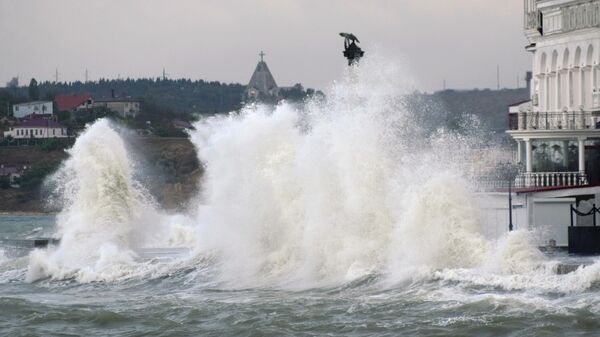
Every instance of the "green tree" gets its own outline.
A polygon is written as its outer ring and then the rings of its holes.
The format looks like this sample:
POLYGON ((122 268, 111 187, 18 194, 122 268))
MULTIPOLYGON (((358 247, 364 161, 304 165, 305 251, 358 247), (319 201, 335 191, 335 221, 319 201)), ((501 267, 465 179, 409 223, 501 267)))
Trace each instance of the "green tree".
POLYGON ((36 82, 35 78, 32 78, 29 85, 28 91, 29 99, 32 100, 39 100, 40 94, 40 92, 37 81, 36 82))

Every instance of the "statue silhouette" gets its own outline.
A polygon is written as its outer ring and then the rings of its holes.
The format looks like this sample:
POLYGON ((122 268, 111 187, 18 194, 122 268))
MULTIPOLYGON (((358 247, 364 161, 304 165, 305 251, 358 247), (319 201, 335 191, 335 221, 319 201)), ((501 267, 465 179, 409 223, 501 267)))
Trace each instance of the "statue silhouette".
POLYGON ((348 65, 350 66, 358 63, 359 59, 365 54, 361 49, 356 43, 361 43, 358 39, 354 34, 348 33, 339 33, 340 36, 344 37, 344 50, 343 54, 348 60, 348 65))

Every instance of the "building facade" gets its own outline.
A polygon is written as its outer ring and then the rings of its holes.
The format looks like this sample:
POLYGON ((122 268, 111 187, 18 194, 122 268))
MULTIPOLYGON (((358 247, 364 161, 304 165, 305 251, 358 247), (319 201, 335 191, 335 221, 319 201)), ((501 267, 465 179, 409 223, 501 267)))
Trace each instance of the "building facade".
POLYGON ((120 99, 117 98, 113 99, 109 99, 105 100, 103 99, 99 99, 94 102, 93 107, 98 107, 105 108, 114 112, 118 114, 123 118, 127 118, 129 117, 133 118, 139 114, 141 110, 139 101, 128 99, 120 99))
POLYGON ((600 44, 600 0, 525 0, 525 34, 529 42, 526 50, 532 53, 532 63, 533 77, 530 84, 530 101, 512 105, 509 112, 510 128, 508 132, 517 143, 517 161, 523 165, 523 170, 516 182, 519 187, 584 186, 600 183, 600 82, 599 78, 600 44))
POLYGON ((50 101, 36 101, 30 102, 17 104, 13 105, 13 117, 18 119, 22 119, 27 117, 31 117, 37 115, 53 115, 53 103, 50 101))
POLYGON ((10 137, 14 139, 29 139, 33 138, 37 139, 60 138, 68 138, 67 128, 52 120, 44 119, 29 119, 17 125, 10 127, 9 130, 4 132, 4 137, 10 137))
POLYGON ((489 222, 496 231, 507 230, 508 214, 512 214, 514 228, 531 230, 538 235, 538 245, 568 246, 568 230, 572 218, 575 226, 587 226, 592 224, 594 217, 600 222, 599 214, 584 217, 571 214, 571 206, 585 214, 595 205, 600 205, 600 78, 600 0, 524 0, 524 31, 529 44, 524 48, 532 55, 532 76, 529 83, 530 97, 528 101, 516 103, 509 107, 509 128, 507 132, 516 142, 516 162, 520 164, 512 196, 512 206, 508 204, 504 191, 498 194, 487 194, 489 222))

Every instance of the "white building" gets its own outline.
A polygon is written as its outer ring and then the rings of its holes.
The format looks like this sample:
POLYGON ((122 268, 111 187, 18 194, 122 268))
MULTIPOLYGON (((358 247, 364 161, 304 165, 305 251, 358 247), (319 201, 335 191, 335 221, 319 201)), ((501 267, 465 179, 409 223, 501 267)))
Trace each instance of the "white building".
MULTIPOLYGON (((599 75, 600 53, 600 0, 525 0, 525 34, 529 42, 526 50, 532 53, 533 76, 530 87, 530 101, 514 104, 509 110, 509 134, 517 143, 517 161, 523 169, 514 182, 517 188, 514 196, 513 213, 519 215, 514 227, 533 229, 541 233, 542 244, 554 239, 559 246, 567 246, 567 230, 570 223, 572 205, 583 211, 589 210, 593 204, 600 205, 600 85, 599 75)), ((499 196, 493 204, 508 211, 506 201, 499 196)), ((579 225, 592 221, 586 218, 575 216, 575 222, 579 225)))
POLYGON ((37 118, 39 119, 30 119, 9 128, 9 131, 4 131, 4 137, 11 137, 14 139, 48 138, 67 138, 68 136, 66 128, 60 124, 52 120, 37 118))
POLYGON ((135 100, 114 98, 115 99, 98 99, 93 103, 93 107, 102 107, 110 110, 118 114, 123 118, 134 117, 141 112, 140 106, 140 102, 135 100))
POLYGON ((510 107, 510 120, 516 121, 508 132, 518 143, 518 161, 524 163, 525 171, 517 182, 524 187, 536 187, 586 185, 600 181, 598 162, 600 154, 595 146, 600 143, 600 92, 598 74, 600 43, 600 0, 525 0, 525 34, 530 43, 526 48, 533 56, 533 78, 531 82, 531 101, 510 107))
POLYGON ((34 115, 49 115, 53 114, 53 102, 49 101, 35 101, 31 102, 23 103, 13 105, 13 117, 20 119, 34 115))

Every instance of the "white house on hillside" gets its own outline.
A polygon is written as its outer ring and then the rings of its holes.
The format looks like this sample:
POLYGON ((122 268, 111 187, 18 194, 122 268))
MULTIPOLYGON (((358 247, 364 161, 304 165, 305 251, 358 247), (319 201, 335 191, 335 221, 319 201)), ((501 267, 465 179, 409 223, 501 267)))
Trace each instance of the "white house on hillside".
POLYGON ((4 132, 4 137, 11 137, 15 139, 42 138, 64 138, 68 137, 66 128, 60 124, 52 120, 44 119, 30 119, 12 127, 7 131, 4 132))
POLYGON ((33 115, 53 115, 53 102, 49 101, 34 101, 32 102, 22 103, 13 105, 13 117, 20 119, 33 115))
POLYGON ((134 117, 140 113, 140 102, 136 100, 128 99, 114 98, 109 99, 99 99, 93 102, 93 107, 102 107, 110 110, 118 114, 123 118, 134 117))

